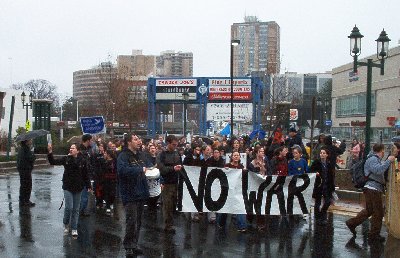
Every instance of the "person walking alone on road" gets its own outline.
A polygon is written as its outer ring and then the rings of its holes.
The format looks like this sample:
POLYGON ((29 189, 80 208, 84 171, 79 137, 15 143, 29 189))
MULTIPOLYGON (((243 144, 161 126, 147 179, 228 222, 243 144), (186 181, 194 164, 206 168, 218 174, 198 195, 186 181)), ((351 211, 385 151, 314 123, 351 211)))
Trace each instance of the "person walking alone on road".
POLYGON ((364 175, 369 178, 363 189, 365 200, 365 209, 358 213, 357 216, 346 221, 346 224, 355 237, 356 235, 356 227, 362 223, 371 216, 371 228, 368 237, 369 243, 378 242, 384 242, 385 238, 380 235, 384 213, 382 197, 384 190, 385 183, 384 174, 390 165, 395 160, 395 156, 389 156, 386 161, 382 162, 382 159, 385 153, 385 146, 382 144, 375 144, 373 147, 373 153, 369 154, 364 166, 364 175))
POLYGON ((34 166, 35 156, 31 150, 32 140, 27 140, 25 141, 21 141, 21 146, 18 152, 17 161, 17 168, 19 173, 20 179, 20 191, 19 202, 21 206, 35 207, 35 203, 31 202, 30 199, 32 188, 32 171, 34 166))
POLYGON ((77 237, 78 233, 77 228, 79 216, 79 211, 82 191, 84 188, 91 192, 91 187, 89 178, 87 174, 86 163, 83 156, 79 151, 79 148, 75 143, 70 146, 69 154, 59 159, 55 159, 52 152, 52 145, 48 144, 48 160, 51 165, 64 165, 64 172, 62 180, 62 188, 64 192, 65 205, 63 221, 64 227, 64 233, 68 234, 70 230, 73 237, 77 237))
POLYGON ((141 219, 145 203, 149 197, 149 192, 146 175, 147 168, 151 167, 143 153, 139 151, 141 140, 135 135, 130 133, 125 136, 125 147, 119 155, 117 159, 117 166, 118 180, 120 188, 120 196, 125 209, 126 219, 126 225, 125 236, 123 242, 124 247, 126 251, 126 255, 140 255, 144 253, 138 247, 138 242, 141 225, 141 219))

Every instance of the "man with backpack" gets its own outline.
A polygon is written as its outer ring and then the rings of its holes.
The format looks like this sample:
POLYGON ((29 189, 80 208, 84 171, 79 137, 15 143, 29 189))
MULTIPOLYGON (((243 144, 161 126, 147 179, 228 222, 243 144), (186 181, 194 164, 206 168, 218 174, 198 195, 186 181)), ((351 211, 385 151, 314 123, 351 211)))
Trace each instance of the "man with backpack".
POLYGON ((355 237, 356 235, 356 227, 362 223, 371 216, 371 227, 368 237, 368 243, 380 242, 384 242, 385 238, 379 234, 382 226, 382 221, 384 214, 382 196, 384 192, 385 181, 384 177, 384 173, 388 168, 395 158, 394 156, 389 156, 386 161, 381 162, 385 152, 385 148, 383 144, 375 144, 373 147, 373 153, 369 154, 365 162, 364 169, 364 174, 367 178, 363 190, 365 198, 365 209, 358 213, 357 216, 346 221, 346 224, 355 237))

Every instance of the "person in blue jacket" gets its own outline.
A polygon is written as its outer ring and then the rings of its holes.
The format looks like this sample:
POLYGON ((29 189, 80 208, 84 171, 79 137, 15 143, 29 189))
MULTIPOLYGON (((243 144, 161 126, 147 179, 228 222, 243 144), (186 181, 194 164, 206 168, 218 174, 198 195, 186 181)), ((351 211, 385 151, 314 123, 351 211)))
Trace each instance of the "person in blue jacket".
POLYGON ((141 223, 141 219, 145 203, 149 197, 149 192, 146 175, 147 168, 151 166, 144 154, 139 150, 141 141, 135 134, 126 134, 124 141, 126 146, 119 155, 117 161, 117 170, 120 189, 120 196, 125 209, 126 217, 126 229, 123 243, 127 256, 134 255, 140 255, 144 253, 138 247, 138 242, 141 223))
MULTIPOLYGON (((289 161, 288 166, 288 175, 291 176, 298 176, 309 172, 308 161, 303 158, 302 157, 303 151, 302 153, 302 148, 298 145, 294 145, 292 148, 293 159, 289 161)), ((306 220, 308 216, 308 211, 305 205, 300 205, 303 213, 303 219, 306 220)), ((293 194, 299 199, 299 202, 304 204, 304 197, 300 194, 302 193, 295 193, 297 194, 293 194)))

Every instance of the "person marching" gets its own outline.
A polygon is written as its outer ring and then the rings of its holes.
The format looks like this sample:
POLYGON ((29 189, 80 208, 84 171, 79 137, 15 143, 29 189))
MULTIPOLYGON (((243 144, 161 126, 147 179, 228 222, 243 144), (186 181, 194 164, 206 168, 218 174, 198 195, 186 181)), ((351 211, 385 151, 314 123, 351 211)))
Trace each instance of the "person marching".
POLYGON ((48 144, 48 160, 51 165, 64 165, 64 171, 62 181, 62 188, 64 192, 65 205, 63 221, 64 227, 64 233, 67 233, 71 230, 72 237, 77 237, 78 233, 77 229, 82 190, 86 187, 91 192, 91 186, 86 167, 86 163, 82 154, 80 154, 79 148, 75 143, 70 146, 69 154, 59 159, 55 159, 52 152, 52 145, 48 144))
POLYGON ((311 166, 310 171, 316 173, 316 178, 313 191, 312 197, 315 198, 314 215, 316 220, 318 224, 323 225, 327 224, 327 211, 331 203, 332 194, 335 189, 334 181, 335 175, 334 169, 334 164, 331 164, 329 157, 330 153, 326 147, 320 147, 320 158, 316 159, 311 166), (325 200, 321 208, 322 197, 325 200))
POLYGON ((389 156, 384 162, 382 159, 385 153, 385 146, 382 144, 375 144, 373 147, 373 151, 368 156, 364 166, 364 175, 369 178, 364 187, 363 191, 365 198, 365 208, 357 214, 357 216, 346 221, 346 225, 354 236, 356 236, 356 227, 361 224, 371 216, 371 228, 368 234, 368 243, 379 242, 384 242, 385 238, 380 235, 384 213, 383 202, 382 197, 384 192, 385 184, 384 173, 389 167, 391 163, 395 160, 395 156, 389 156))
MULTIPOLYGON (((301 147, 297 145, 293 145, 292 150, 293 159, 289 161, 288 166, 288 175, 291 176, 298 176, 309 172, 308 162, 304 159, 302 157, 302 149, 301 147)), ((308 215, 308 211, 306 207, 303 206, 305 205, 300 205, 302 209, 303 215, 303 219, 306 220, 308 215)), ((304 197, 300 194, 299 193, 295 194, 299 200, 300 203, 304 203, 304 197)), ((288 214, 291 215, 291 212, 288 208, 288 214)))
POLYGON ((174 234, 175 230, 173 226, 173 214, 176 207, 177 199, 177 189, 179 174, 182 168, 182 163, 181 158, 177 150, 178 141, 175 135, 168 135, 166 138, 167 145, 166 150, 162 151, 157 157, 157 166, 163 179, 162 202, 163 215, 164 219, 164 232, 174 234))
POLYGON ((117 169, 121 200, 125 209, 126 219, 126 225, 125 236, 123 241, 123 245, 126 251, 126 255, 139 255, 143 254, 142 250, 138 248, 138 242, 141 225, 141 219, 145 203, 149 196, 149 192, 146 175, 147 167, 151 167, 143 153, 139 151, 141 140, 135 135, 129 132, 124 139, 126 148, 124 148, 117 158, 117 169))

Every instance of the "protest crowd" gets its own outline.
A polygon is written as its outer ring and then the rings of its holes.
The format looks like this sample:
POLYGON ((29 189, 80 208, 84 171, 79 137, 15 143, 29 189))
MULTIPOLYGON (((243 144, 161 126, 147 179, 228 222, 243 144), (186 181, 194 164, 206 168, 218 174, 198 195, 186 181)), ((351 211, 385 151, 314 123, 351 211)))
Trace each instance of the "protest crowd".
MULTIPOLYGON (((123 204, 126 216, 125 237, 123 243, 127 255, 142 254, 138 242, 142 217, 144 209, 151 215, 162 209, 163 227, 165 234, 175 234, 174 219, 180 209, 178 202, 178 184, 182 181, 181 172, 188 166, 240 169, 246 173, 254 173, 264 176, 277 176, 278 180, 290 176, 298 176, 309 173, 315 173, 315 181, 312 192, 313 204, 307 203, 307 207, 314 206, 314 217, 317 224, 323 226, 327 223, 327 211, 334 198, 335 182, 336 158, 346 150, 346 143, 336 144, 330 135, 320 135, 312 151, 308 143, 304 146, 301 135, 292 127, 286 136, 280 129, 275 130, 270 137, 264 139, 252 138, 248 136, 227 138, 223 137, 192 137, 190 144, 185 137, 178 138, 173 135, 159 136, 155 139, 142 138, 132 133, 124 134, 124 140, 112 139, 106 142, 100 136, 83 135, 81 142, 72 144, 68 155, 61 157, 53 156, 51 143, 48 147, 48 157, 50 164, 64 166, 63 182, 64 198, 64 214, 63 221, 65 234, 78 235, 77 226, 80 216, 90 216, 88 202, 91 196, 95 197, 96 210, 103 210, 108 217, 112 215, 115 200, 120 200, 123 204)), ((381 186, 384 182, 383 173, 394 159, 393 155, 382 163, 382 146, 378 144, 373 149, 374 160, 366 162, 374 174, 372 183, 366 184, 368 194, 366 212, 346 223, 352 233, 356 234, 355 227, 368 217, 373 216, 371 239, 382 241, 380 234, 383 215, 379 198, 382 192, 381 186)), ((253 214, 229 214, 214 212, 193 212, 183 214, 193 224, 205 219, 219 229, 226 228, 228 217, 239 233, 245 233, 250 227, 264 233, 269 215, 253 214)), ((362 151, 358 142, 354 140, 350 149, 352 163, 356 162, 360 159, 362 151)), ((293 213, 285 209, 285 205, 278 205, 283 220, 293 218, 293 213)), ((301 205, 303 215, 296 216, 298 224, 307 219, 311 211, 301 205)), ((280 204, 285 201, 282 192, 276 191, 276 198, 280 204)), ((31 203, 23 190, 20 195, 24 203, 31 203)), ((303 196, 296 195, 300 202, 304 202, 303 196)))

